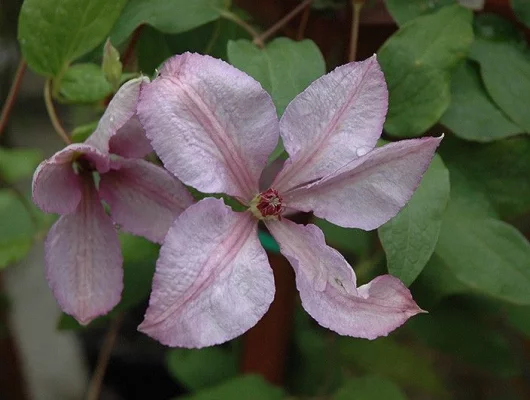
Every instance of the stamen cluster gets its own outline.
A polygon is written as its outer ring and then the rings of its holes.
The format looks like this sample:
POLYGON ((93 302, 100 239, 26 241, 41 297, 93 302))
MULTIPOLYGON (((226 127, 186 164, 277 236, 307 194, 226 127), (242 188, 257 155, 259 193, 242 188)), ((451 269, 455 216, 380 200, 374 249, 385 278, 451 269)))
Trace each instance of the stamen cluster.
POLYGON ((284 209, 282 197, 281 197, 276 189, 270 188, 265 191, 259 194, 251 201, 250 205, 250 209, 257 218, 262 220, 275 219, 281 220, 281 215, 284 209))

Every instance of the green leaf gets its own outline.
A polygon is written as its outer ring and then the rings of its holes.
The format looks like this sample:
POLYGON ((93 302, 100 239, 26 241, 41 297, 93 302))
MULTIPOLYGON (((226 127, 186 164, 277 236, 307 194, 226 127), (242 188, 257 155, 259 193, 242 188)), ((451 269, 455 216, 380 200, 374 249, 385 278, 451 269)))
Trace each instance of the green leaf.
POLYGON ((530 245, 523 235, 513 227, 497 219, 495 210, 496 202, 507 196, 507 202, 514 202, 508 195, 528 199, 528 188, 521 184, 524 180, 527 172, 521 171, 521 165, 528 167, 527 149, 530 142, 517 138, 486 145, 473 145, 454 140, 450 141, 442 153, 451 174, 451 199, 444 217, 437 247, 435 253, 452 272, 456 278, 471 289, 493 297, 517 304, 530 304, 530 270, 527 263, 530 258, 530 245), (519 175, 519 180, 511 179, 519 175))
POLYGON ((500 333, 495 327, 485 324, 475 313, 452 306, 432 311, 428 314, 413 319, 407 324, 406 329, 413 331, 419 340, 429 346, 439 350, 445 354, 450 355, 459 362, 505 378, 520 374, 520 369, 514 356, 513 350, 507 337, 500 333))
POLYGON ((339 250, 345 254, 351 254, 361 258, 365 257, 370 250, 372 235, 372 233, 357 229, 344 228, 333 224, 323 219, 315 218, 311 221, 323 231, 327 244, 339 250))
POLYGON ((112 88, 106 79, 100 65, 86 63, 88 64, 76 64, 67 69, 60 83, 59 89, 59 93, 63 101, 70 103, 94 103, 104 99, 112 93, 112 88))
MULTIPOLYGON (((83 329, 86 328, 81 325, 71 316, 65 313, 61 313, 58 319, 56 326, 57 330, 64 331, 83 329)), ((100 317, 90 323, 90 326, 94 326, 106 320, 106 317, 100 317)))
POLYGON ((245 38, 249 38, 249 34, 240 27, 231 21, 223 19, 219 20, 202 25, 192 30, 173 35, 165 34, 149 26, 144 27, 141 33, 137 46, 139 65, 142 71, 147 74, 152 74, 155 69, 159 67, 161 63, 174 54, 180 54, 187 51, 210 55, 227 61, 227 41, 245 38))
POLYGON ((232 41, 228 43, 228 58, 231 64, 247 73, 259 81, 265 90, 269 92, 276 106, 278 115, 282 115, 288 103, 314 81, 325 73, 325 65, 323 57, 317 46, 311 40, 295 41, 285 38, 278 38, 270 42, 263 50, 246 40, 232 41))
POLYGON ((329 370, 337 367, 322 360, 323 355, 328 355, 330 350, 325 337, 316 331, 306 328, 305 331, 299 332, 296 339, 296 359, 293 360, 289 370, 290 378, 289 380, 290 386, 289 390, 295 394, 304 396, 317 395, 326 388, 328 383, 326 380, 330 375, 329 370))
POLYGON ((127 0, 25 0, 20 11, 18 30, 18 37, 23 55, 29 66, 35 71, 43 75, 55 77, 62 74, 70 62, 81 56, 94 48, 105 39, 124 6, 127 0))
POLYGON ((454 274, 448 266, 435 252, 419 276, 415 281, 411 290, 414 294, 414 298, 421 307, 428 311, 436 306, 443 298, 453 295, 472 292, 472 290, 456 278, 454 274))
MULTIPOLYGON (((418 18, 399 29, 382 47, 379 54, 386 61, 396 52, 400 50, 411 55, 409 68, 415 65, 425 65, 442 70, 449 71, 453 70, 465 57, 473 40, 472 19, 472 11, 456 5, 443 8, 435 13, 418 18)), ((402 77, 414 72, 406 70, 398 72, 402 77)), ((397 60, 401 62, 402 58, 397 60)))
POLYGON ((147 299, 151 290, 151 284, 159 251, 159 245, 153 243, 141 237, 121 233, 120 238, 122 253, 124 261, 124 288, 121 301, 115 309, 122 311, 130 308, 138 304, 147 299))
POLYGON ((301 306, 297 306, 295 313, 294 336, 294 345, 288 361, 287 371, 288 389, 290 394, 303 397, 310 396, 321 396, 335 392, 342 382, 342 373, 340 364, 336 362, 338 358, 338 350, 332 337, 333 333, 317 326, 301 306))
POLYGON ((0 243, 0 270, 12 264, 20 261, 24 259, 29 252, 32 245, 32 241, 31 237, 26 237, 22 238, 12 238, 7 240, 3 239, 2 243, 0 243))
POLYGON ((7 189, 0 189, 0 221, 3 221, 0 225, 0 269, 23 259, 27 254, 31 248, 35 232, 35 228, 32 223, 31 218, 23 204, 11 190, 7 189))
POLYGON ((530 211, 530 185, 521 183, 527 182, 530 172, 530 137, 516 137, 484 145, 466 142, 450 138, 446 138, 440 149, 443 158, 450 171, 452 188, 455 183, 455 179, 461 179, 460 192, 465 190, 474 192, 455 197, 452 201, 466 201, 472 205, 482 204, 479 208, 492 208, 495 212, 487 214, 494 217, 496 212, 505 218, 512 218, 530 211))
POLYGON ((97 127, 99 123, 99 121, 94 121, 77 127, 72 131, 72 135, 71 138, 74 143, 79 143, 83 142, 94 132, 97 127))
POLYGON ((453 210, 458 210, 469 218, 472 219, 498 218, 498 214, 492 205, 488 195, 482 192, 473 181, 469 179, 467 175, 455 167, 451 160, 444 158, 449 169, 451 180, 451 195, 446 212, 453 210))
POLYGON ((197 28, 177 35, 166 35, 167 43, 173 54, 179 54, 188 51, 193 51, 205 54, 228 61, 227 48, 228 42, 232 40, 245 39, 250 39, 250 35, 238 25, 229 20, 224 19, 220 19, 197 28))
MULTIPOLYGON (((410 67, 411 72, 404 76, 400 84, 398 79, 394 77, 392 72, 387 73, 390 69, 384 60, 382 64, 389 87, 389 109, 384 127, 385 131, 392 136, 401 137, 416 137, 421 135, 436 123, 450 104, 450 79, 448 73, 433 68, 429 66, 421 65, 410 67)), ((411 62, 405 61, 399 67, 397 62, 392 68, 402 68, 407 71, 411 62)))
POLYGON ((472 11, 456 5, 442 8, 436 13, 417 18, 406 24, 387 40, 379 52, 379 61, 385 74, 389 91, 389 110, 384 129, 390 134, 398 137, 419 136, 438 121, 449 105, 450 99, 450 73, 466 55, 473 39, 472 23, 472 11))
POLYGON ((438 10, 442 7, 448 5, 457 4, 456 0, 410 0, 406 1, 400 0, 385 0, 386 7, 394 20, 398 25, 402 25, 410 20, 423 15, 432 13, 438 10))
POLYGON ((371 375, 348 380, 341 388, 333 398, 333 400, 383 400, 406 400, 407 398, 398 386, 397 386, 390 380, 377 376, 369 376, 371 375))
POLYGON ((530 2, 527 1, 529 0, 511 0, 511 2, 514 12, 518 19, 528 27, 530 28, 530 2))
POLYGON ((179 33, 187 31, 217 19, 220 17, 222 11, 225 7, 225 0, 130 0, 127 4, 115 25, 111 33, 111 38, 112 42, 118 45, 124 42, 131 33, 139 26, 143 24, 150 25, 160 31, 166 33, 179 33))
POLYGON ((489 218, 482 219, 470 218, 464 210, 456 209, 449 204, 448 211, 444 219, 436 251, 437 255, 442 259, 453 272, 457 278, 471 288, 497 298, 513 303, 530 305, 530 245, 523 235, 516 229, 510 225, 502 221, 489 218))
POLYGON ((168 352, 167 363, 169 372, 173 375, 176 380, 193 392, 220 384, 229 379, 236 377, 238 368, 237 361, 235 354, 228 349, 217 347, 211 347, 202 349, 175 349, 168 352))
POLYGON ((345 368, 353 366, 362 371, 383 376, 405 386, 421 389, 432 394, 439 394, 444 393, 443 385, 432 365, 425 357, 417 354, 407 346, 403 346, 388 338, 379 338, 373 341, 360 340, 343 337, 338 337, 337 341, 341 354, 342 363, 345 368))
POLYGON ((265 381, 262 377, 253 375, 246 375, 228 381, 215 387, 199 392, 192 396, 183 397, 183 399, 190 400, 276 400, 280 400, 284 398, 284 393, 280 388, 273 386, 265 381))
POLYGON ((530 307, 526 306, 512 306, 508 307, 505 307, 504 312, 508 325, 522 334, 528 338, 530 338, 530 317, 529 319, 530 311, 530 307))
POLYGON ((20 180, 32 177, 35 170, 38 165, 43 159, 42 154, 38 149, 28 148, 10 148, 0 147, 0 179, 7 183, 14 183, 20 180))
POLYGON ((477 40, 481 39, 489 41, 500 42, 510 42, 518 44, 522 47, 526 47, 526 40, 524 34, 510 21, 496 14, 486 13, 482 13, 475 16, 473 23, 475 36, 477 40))
POLYGON ((161 32, 150 26, 144 26, 139 37, 136 47, 139 68, 141 72, 147 75, 153 75, 155 71, 160 67, 163 62, 174 54, 169 48, 166 40, 166 36, 161 32))
POLYGON ((446 126, 456 135, 464 139, 482 142, 493 141, 518 134, 523 130, 509 120, 491 100, 484 88, 477 70, 471 63, 467 62, 457 69, 452 78, 451 85, 451 104, 439 122, 446 126))
POLYGON ((401 210, 397 216, 379 228, 379 237, 386 254, 389 273, 399 278, 407 286, 413 282, 428 262, 435 248, 440 230, 443 216, 449 197, 450 188, 448 171, 439 156, 435 156, 420 185, 407 205, 401 210))
MULTIPOLYGON (((152 279, 158 254, 159 246, 150 242, 143 238, 127 234, 120 233, 119 237, 120 239, 123 258, 124 278, 124 288, 121 301, 111 312, 105 316, 100 317, 91 322, 90 326, 96 325, 115 315, 117 313, 125 311, 137 305, 148 298, 151 288, 152 279)), ((58 324, 58 329, 62 330, 79 329, 83 327, 72 317, 63 313, 59 319, 58 324)))
POLYGON ((511 41, 496 41, 477 39, 472 48, 471 57, 479 63, 482 78, 486 89, 492 99, 502 110, 507 116, 526 132, 530 132, 530 115, 526 106, 530 100, 530 52, 526 48, 522 50, 520 45, 511 41))

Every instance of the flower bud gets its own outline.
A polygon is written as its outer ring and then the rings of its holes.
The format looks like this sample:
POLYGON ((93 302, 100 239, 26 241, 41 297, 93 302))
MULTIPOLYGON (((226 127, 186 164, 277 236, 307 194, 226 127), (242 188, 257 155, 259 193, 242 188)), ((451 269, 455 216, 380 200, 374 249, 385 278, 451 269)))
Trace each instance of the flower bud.
POLYGON ((112 44, 108 38, 104 47, 103 55, 102 68, 104 75, 106 79, 112 87, 115 92, 117 91, 120 85, 120 81, 122 73, 122 64, 120 60, 120 56, 118 51, 112 44))

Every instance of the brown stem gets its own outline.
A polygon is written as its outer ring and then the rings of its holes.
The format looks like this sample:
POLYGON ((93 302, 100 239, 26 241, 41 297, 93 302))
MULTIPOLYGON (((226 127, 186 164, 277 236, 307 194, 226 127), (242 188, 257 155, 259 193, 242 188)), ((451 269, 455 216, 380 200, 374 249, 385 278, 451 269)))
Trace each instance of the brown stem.
POLYGON ((227 10, 223 10, 220 12, 220 16, 235 23, 241 27, 246 30, 253 39, 253 43, 262 49, 264 46, 264 42, 260 38, 260 34, 252 26, 235 14, 227 10))
POLYGON ((360 20, 360 15, 362 8, 364 4, 364 1, 352 0, 352 20, 351 31, 350 46, 349 55, 348 59, 350 62, 355 61, 356 57, 358 40, 358 36, 360 20))
POLYGON ((118 314, 112 321, 106 334, 103 345, 100 350, 95 370, 92 376, 87 393, 86 400, 98 400, 100 396, 101 388, 110 357, 123 320, 123 314, 118 314))
POLYGON ((311 6, 309 5, 308 4, 305 8, 301 18, 296 37, 297 40, 302 40, 304 37, 308 22, 310 14, 311 6))
POLYGON ((0 135, 2 134, 6 126, 19 91, 23 78, 27 65, 24 59, 22 57, 19 63, 11 86, 7 97, 0 115, 0 135))
POLYGON ((139 39, 143 25, 140 25, 135 29, 127 46, 123 54, 122 61, 123 68, 124 68, 129 65, 129 64, 132 60, 135 53, 135 47, 139 39))
POLYGON ((56 132, 67 145, 72 143, 71 140, 62 125, 57 115, 53 104, 52 95, 52 80, 48 79, 45 84, 44 89, 44 99, 47 111, 51 122, 56 132))
POLYGON ((290 12, 283 17, 283 18, 278 21, 266 31, 254 39, 254 44, 258 45, 258 42, 264 43, 266 40, 284 26, 299 13, 311 4, 312 0, 306 0, 302 2, 290 12))

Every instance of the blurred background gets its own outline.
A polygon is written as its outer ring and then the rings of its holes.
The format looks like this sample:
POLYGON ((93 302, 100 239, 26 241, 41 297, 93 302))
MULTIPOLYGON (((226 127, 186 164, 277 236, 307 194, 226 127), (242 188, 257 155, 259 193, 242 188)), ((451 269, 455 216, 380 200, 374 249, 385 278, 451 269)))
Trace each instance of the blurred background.
MULTIPOLYGON (((269 313, 247 334, 224 345, 199 350, 169 349, 136 331, 146 307, 159 246, 137 237, 121 235, 126 285, 121 303, 110 314, 82 327, 60 311, 43 276, 43 240, 55 217, 41 213, 31 202, 31 176, 38 163, 64 146, 50 121, 43 99, 44 75, 28 58, 28 69, 23 61, 17 36, 22 0, 2 0, 0 4, 0 100, 12 108, 2 118, 0 136, 0 400, 127 399, 388 399, 530 399, 530 139, 530 51, 530 0, 365 0, 257 0, 136 0, 124 1, 120 14, 95 47, 85 50, 67 71, 54 98, 56 116, 75 141, 83 141, 93 130, 113 91, 101 74, 102 45, 108 36, 119 50, 125 77, 141 72, 149 76, 170 55, 192 50, 224 59, 253 76, 271 93, 279 112, 312 81, 340 64, 377 54, 389 86, 390 104, 383 140, 446 134, 437 156, 410 204, 392 221, 374 232, 340 228, 309 215, 299 216, 303 222, 315 222, 324 232, 329 245, 338 249, 351 263, 361 284, 387 271, 403 280, 426 313, 415 317, 388 337, 371 341, 342 337, 319 326, 302 310, 290 267, 267 232, 261 232, 275 274, 277 295, 269 313)), ((37 34, 44 14, 25 19, 25 30, 37 34)), ((74 14, 63 16, 66 24, 81 24, 74 14)), ((59 7, 60 0, 50 0, 51 7, 59 7)))

